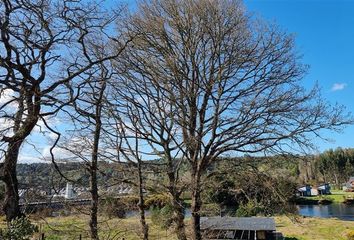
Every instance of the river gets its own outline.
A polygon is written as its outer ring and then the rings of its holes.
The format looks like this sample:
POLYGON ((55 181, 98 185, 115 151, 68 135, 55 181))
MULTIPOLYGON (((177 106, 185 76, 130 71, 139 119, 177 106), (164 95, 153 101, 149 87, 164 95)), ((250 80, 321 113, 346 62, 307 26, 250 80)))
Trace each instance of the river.
POLYGON ((298 207, 299 215, 311 217, 330 218, 336 218, 344 220, 354 221, 354 205, 340 204, 330 204, 328 205, 298 205, 298 207))
MULTIPOLYGON (((342 203, 338 204, 320 205, 297 205, 299 215, 304 216, 310 217, 329 218, 337 218, 343 220, 350 221, 354 221, 354 205, 349 205, 342 203)), ((128 211, 127 213, 127 217, 135 216, 138 215, 138 211, 128 211)), ((189 208, 187 208, 185 212, 185 215, 187 218, 192 216, 189 208)), ((146 210, 146 215, 150 215, 150 210, 146 210)))

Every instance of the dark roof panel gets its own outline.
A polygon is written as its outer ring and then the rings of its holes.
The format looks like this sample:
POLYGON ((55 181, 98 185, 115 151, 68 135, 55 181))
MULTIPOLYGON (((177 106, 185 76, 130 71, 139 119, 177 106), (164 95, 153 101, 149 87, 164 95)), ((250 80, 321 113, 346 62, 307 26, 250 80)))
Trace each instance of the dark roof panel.
POLYGON ((241 218, 233 217, 201 217, 201 229, 203 230, 207 229, 214 230, 265 230, 276 231, 274 218, 258 217, 239 217, 241 218))

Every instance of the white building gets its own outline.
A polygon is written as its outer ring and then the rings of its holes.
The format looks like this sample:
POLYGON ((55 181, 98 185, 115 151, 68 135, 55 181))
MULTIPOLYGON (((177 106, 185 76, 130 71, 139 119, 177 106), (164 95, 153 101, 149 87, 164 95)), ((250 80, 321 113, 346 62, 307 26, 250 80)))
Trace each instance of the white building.
POLYGON ((73 188, 73 187, 72 183, 70 183, 68 182, 66 186, 65 195, 64 194, 65 199, 72 199, 76 198, 76 194, 73 188))

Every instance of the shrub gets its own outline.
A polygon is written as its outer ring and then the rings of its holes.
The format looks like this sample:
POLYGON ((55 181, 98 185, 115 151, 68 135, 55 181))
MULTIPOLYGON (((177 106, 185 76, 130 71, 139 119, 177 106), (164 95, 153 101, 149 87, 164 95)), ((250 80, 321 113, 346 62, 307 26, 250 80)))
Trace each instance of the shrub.
POLYGON ((165 194, 155 194, 153 195, 147 196, 145 200, 145 206, 148 208, 153 207, 162 208, 167 205, 170 204, 171 200, 171 198, 169 195, 165 194))
POLYGON ((220 215, 220 210, 221 212, 220 206, 217 204, 205 204, 201 206, 203 207, 202 208, 200 212, 202 212, 199 214, 203 217, 217 216, 220 215))
POLYGON ((151 215, 151 219, 152 223, 161 227, 164 229, 168 229, 171 226, 173 222, 173 208, 169 203, 162 208, 154 207, 152 206, 150 209, 151 215))
POLYGON ((241 204, 238 208, 236 212, 236 216, 239 217, 248 217, 255 216, 260 213, 263 213, 264 211, 263 207, 256 202, 257 201, 249 201, 245 204, 241 204))
POLYGON ((29 219, 25 217, 20 217, 22 218, 18 218, 11 221, 8 229, 6 229, 2 236, 4 239, 19 240, 27 240, 36 232, 38 232, 38 227, 32 224, 29 219))
POLYGON ((124 202, 119 199, 108 197, 101 203, 100 210, 102 212, 109 217, 112 218, 112 217, 123 218, 126 216, 126 209, 130 209, 129 208, 125 202, 124 202))

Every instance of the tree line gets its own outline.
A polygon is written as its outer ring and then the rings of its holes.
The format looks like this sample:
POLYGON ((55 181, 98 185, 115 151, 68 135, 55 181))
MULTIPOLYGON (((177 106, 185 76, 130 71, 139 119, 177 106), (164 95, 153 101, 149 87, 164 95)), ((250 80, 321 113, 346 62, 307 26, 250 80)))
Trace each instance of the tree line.
POLYGON ((330 149, 324 152, 313 157, 311 166, 313 174, 312 175, 312 179, 316 179, 317 182, 327 182, 333 184, 337 189, 341 189, 343 184, 347 182, 349 178, 354 176, 354 149, 350 148, 339 148, 335 149, 330 149))
POLYGON ((101 161, 129 162, 137 174, 128 180, 139 188, 139 204, 142 239, 148 239, 149 229, 145 219, 144 196, 145 183, 144 170, 144 159, 162 159, 163 165, 158 168, 166 177, 166 182, 159 184, 170 196, 178 239, 187 239, 181 195, 186 190, 191 191, 191 239, 201 240, 200 219, 204 179, 220 157, 242 155, 269 155, 289 153, 314 147, 312 139, 324 129, 336 131, 352 123, 352 119, 342 106, 332 106, 323 99, 317 86, 307 91, 301 84, 309 66, 302 63, 301 56, 296 49, 293 36, 283 31, 276 25, 254 17, 246 9, 242 2, 233 0, 163 0, 141 1, 133 12, 122 6, 115 6, 108 11, 97 1, 3 0, 0 4, 0 115, 1 125, 0 134, 1 160, 0 179, 5 183, 5 197, 3 208, 8 222, 24 215, 19 208, 18 184, 16 169, 22 147, 27 144, 36 128, 51 135, 50 160, 60 175, 68 181, 76 181, 60 170, 57 162, 63 160, 79 160, 89 175, 91 202, 89 223, 91 239, 99 239, 97 218, 99 198, 97 180, 101 161), (189 176, 181 176, 181 167, 188 167, 189 176), (58 120, 63 124, 59 125, 52 120, 58 120))

